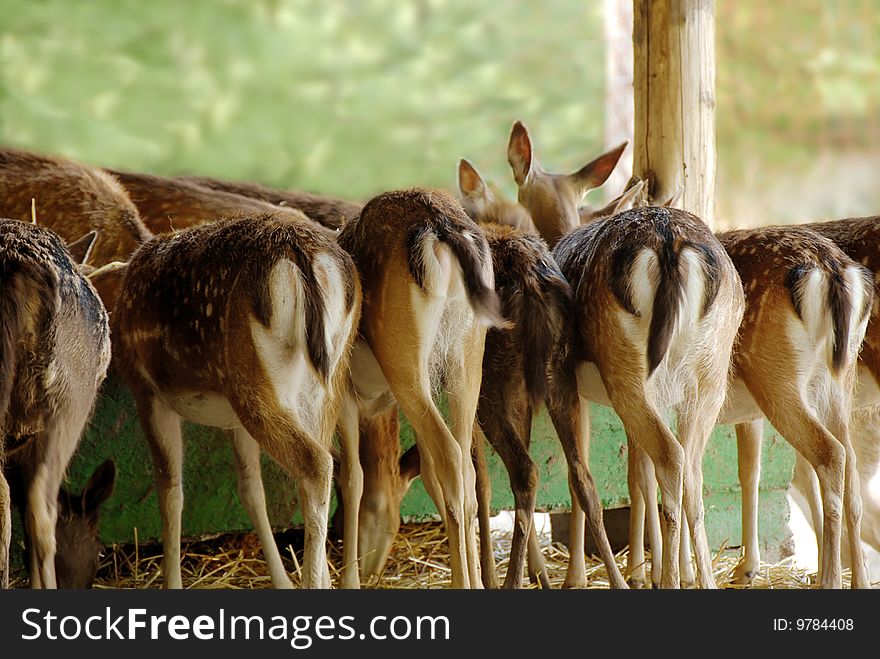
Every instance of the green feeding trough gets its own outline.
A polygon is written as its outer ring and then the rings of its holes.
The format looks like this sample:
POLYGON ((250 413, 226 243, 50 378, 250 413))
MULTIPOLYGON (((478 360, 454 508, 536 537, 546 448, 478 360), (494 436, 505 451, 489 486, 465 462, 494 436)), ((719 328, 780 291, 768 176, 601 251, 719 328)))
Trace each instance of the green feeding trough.
MULTIPOLYGON (((104 384, 94 414, 69 469, 69 486, 81 489, 96 466, 110 456, 115 460, 118 471, 116 490, 102 510, 101 537, 104 543, 159 542, 161 526, 151 457, 139 423, 132 396, 117 377, 111 374, 104 384)), ((251 524, 238 499, 231 447, 224 431, 186 423, 184 429, 185 447, 183 535, 191 539, 223 533, 251 530, 251 524)), ((736 439, 732 427, 717 427, 704 457, 704 494, 709 542, 713 549, 741 543, 740 490, 737 475, 736 439)), ((760 537, 764 550, 772 554, 787 537, 788 506, 785 494, 793 473, 794 453, 785 441, 768 427, 764 442, 760 500, 760 537)), ((590 464, 605 508, 628 506, 626 475, 626 439, 619 421, 610 409, 593 405, 590 464)), ((539 467, 540 481, 537 498, 540 511, 565 511, 570 505, 565 458, 546 414, 542 414, 534 421, 531 452, 539 467)), ((271 459, 264 455, 263 470, 270 520, 279 531, 300 524, 292 482, 271 459)), ((513 509, 513 501, 504 465, 489 448, 488 453, 494 509, 513 509)), ((418 480, 403 502, 402 515, 406 520, 423 520, 435 514, 435 507, 418 480)), ((402 444, 409 447, 414 440, 410 427, 402 423, 402 444)))

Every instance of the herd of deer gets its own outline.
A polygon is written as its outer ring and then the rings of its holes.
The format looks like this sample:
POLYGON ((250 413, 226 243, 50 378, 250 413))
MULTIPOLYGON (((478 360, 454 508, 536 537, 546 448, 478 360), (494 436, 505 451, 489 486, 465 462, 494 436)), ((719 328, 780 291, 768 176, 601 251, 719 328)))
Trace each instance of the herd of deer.
POLYGON ((587 585, 582 546, 588 524, 614 588, 627 588, 603 527, 601 504, 589 466, 589 402, 613 406, 627 432, 631 523, 627 575, 631 585, 716 587, 704 524, 701 461, 715 423, 736 423, 746 553, 735 578, 748 583, 758 570, 757 503, 762 425, 765 416, 797 450, 796 478, 808 496, 820 545, 820 585, 841 587, 842 546, 854 587, 870 587, 860 539, 880 545, 872 516, 862 531, 863 490, 876 459, 875 423, 849 423, 880 404, 880 217, 713 233, 701 220, 667 202, 651 206, 648 185, 640 180, 602 210, 578 207, 588 190, 603 185, 624 150, 621 145, 568 176, 543 171, 525 126, 514 123, 507 154, 519 192, 517 204, 498 197, 466 159, 458 164, 460 200, 436 189, 383 192, 365 204, 201 177, 172 178, 109 170, 9 148, 0 148, 0 218, 0 291, 0 461, 0 579, 8 585, 12 503, 22 510, 31 583, 37 587, 88 586, 96 571, 98 508, 114 488, 113 462, 100 466, 82 494, 66 493, 61 483, 111 360, 133 395, 154 463, 162 521, 164 586, 180 588, 183 420, 231 430, 240 498, 254 525, 275 587, 291 587, 270 527, 259 466, 264 450, 296 480, 305 529, 303 587, 330 588, 326 540, 338 432, 338 485, 345 561, 339 586, 353 588, 383 570, 399 525, 399 502, 419 474, 448 532, 453 588, 498 587, 488 525, 489 491, 482 439, 487 439, 507 467, 517 509, 505 588, 520 588, 527 563, 529 577, 549 586, 533 523, 538 475, 528 450, 532 417, 545 403, 566 456, 573 508, 567 588, 587 585), (414 428, 418 445, 400 455, 398 409, 414 428), (646 528, 653 559, 648 577, 644 552, 646 528), (434 400, 445 392, 446 419, 434 400))

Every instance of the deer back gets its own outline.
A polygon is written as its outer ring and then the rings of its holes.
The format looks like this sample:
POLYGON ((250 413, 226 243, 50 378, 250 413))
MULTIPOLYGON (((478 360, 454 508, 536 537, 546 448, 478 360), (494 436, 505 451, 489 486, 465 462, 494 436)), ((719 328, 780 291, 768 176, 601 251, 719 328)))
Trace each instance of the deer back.
POLYGON ((861 342, 873 298, 872 274, 848 256, 830 240, 803 226, 782 226, 728 231, 717 234, 740 274, 746 298, 746 306, 735 363, 740 364, 750 359, 750 343, 757 340, 777 342, 780 346, 791 345, 790 352, 808 359, 815 357, 833 373, 838 373, 844 365, 854 359, 853 351, 861 342), (768 335, 771 331, 777 334, 771 339, 768 335))
POLYGON ((151 234, 141 221, 136 208, 121 185, 111 176, 99 169, 66 159, 4 147, 0 149, 0 216, 31 222, 33 210, 38 225, 47 227, 58 233, 66 242, 72 242, 92 230, 97 230, 98 234, 88 263, 97 267, 112 261, 125 261, 140 244, 149 239, 151 234))
POLYGON ((362 205, 338 198, 300 191, 282 190, 268 187, 258 183, 248 182, 229 181, 203 176, 184 176, 179 178, 213 190, 223 191, 261 200, 275 205, 291 207, 300 210, 312 220, 328 228, 337 230, 360 213, 362 205))
POLYGON ((117 178, 125 188, 144 222, 153 233, 157 234, 180 230, 226 217, 250 213, 282 213, 286 211, 264 201, 222 190, 216 190, 185 180, 151 174, 110 169, 106 170, 117 178))
POLYGON ((110 346, 107 314, 94 289, 79 272, 60 238, 49 230, 19 220, 0 219, 0 272, 3 278, 0 293, 0 351, 0 421, 8 455, 14 455, 33 443, 29 439, 45 428, 51 416, 78 403, 91 408, 97 388, 105 376, 110 356, 110 346))
POLYGON ((159 236, 136 252, 128 267, 113 319, 114 334, 118 337, 117 360, 124 377, 131 382, 146 381, 161 392, 202 391, 223 395, 244 378, 252 378, 254 386, 270 377, 277 365, 257 362, 255 342, 261 337, 284 351, 303 352, 313 375, 328 387, 332 386, 341 357, 347 353, 349 338, 343 327, 357 321, 360 303, 360 284, 351 258, 308 219, 291 211, 222 220, 170 235, 159 236))

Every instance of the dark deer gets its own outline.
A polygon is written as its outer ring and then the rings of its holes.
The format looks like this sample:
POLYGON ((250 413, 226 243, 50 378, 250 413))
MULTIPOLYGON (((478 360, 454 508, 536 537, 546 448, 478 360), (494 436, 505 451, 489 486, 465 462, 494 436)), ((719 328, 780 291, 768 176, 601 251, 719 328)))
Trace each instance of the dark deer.
MULTIPOLYGON (((547 589, 550 584, 538 544, 533 521, 539 472, 529 454, 532 417, 540 408, 547 389, 547 366, 553 346, 566 334, 565 328, 572 314, 572 291, 539 236, 522 233, 511 225, 530 224, 527 211, 519 205, 495 197, 473 166, 466 159, 459 162, 458 179, 464 208, 484 231, 492 254, 496 290, 501 301, 502 314, 513 323, 513 328, 492 328, 487 332, 483 363, 483 372, 477 416, 478 427, 501 458, 508 472, 516 509, 509 565, 504 584, 505 588, 520 588, 527 549, 531 574, 547 589)), ((483 582, 488 587, 498 587, 488 521, 488 480, 485 476, 485 463, 478 460, 477 470, 478 482, 486 482, 479 490, 481 554, 483 582)), ((483 441, 478 431, 476 454, 482 456, 479 445, 483 441)))
POLYGON ((704 526, 701 461, 705 445, 725 397, 731 350, 743 312, 743 290, 730 258, 705 224, 686 212, 662 208, 634 209, 581 226, 577 206, 589 186, 604 182, 622 151, 621 146, 570 175, 550 175, 537 166, 527 128, 517 121, 511 133, 507 154, 519 189, 519 201, 531 212, 535 225, 553 247, 553 256, 575 292, 574 342, 556 353, 552 361, 548 407, 566 453, 573 496, 571 551, 573 559, 565 581, 568 586, 583 584, 583 524, 574 502, 583 509, 614 586, 626 587, 605 536, 598 496, 588 470, 589 412, 586 400, 614 406, 630 439, 649 455, 660 481, 665 528, 662 586, 679 587, 677 559, 682 525, 681 504, 693 531, 700 582, 707 589, 715 586, 704 526), (669 408, 678 414, 677 436, 672 433, 661 412, 669 408))
MULTIPOLYGON (((0 398, 0 435, 3 439, 2 454, 6 468, 13 469, 24 512, 31 582, 34 588, 56 588, 56 530, 59 492, 67 465, 78 444, 110 360, 110 344, 107 314, 95 291, 82 276, 61 239, 52 231, 16 220, 0 219, 0 398)), ((0 585, 8 586, 8 553, 11 529, 11 497, 6 477, 0 477, 0 585)))
POLYGON ((414 429, 418 443, 423 480, 446 526, 450 548, 453 587, 481 587, 476 535, 475 472, 470 458, 473 430, 478 401, 486 326, 504 324, 494 289, 491 255, 484 234, 449 194, 439 191, 419 189, 381 194, 368 202, 359 216, 347 224, 340 233, 339 244, 354 256, 363 282, 364 301, 359 340, 351 362, 356 395, 343 407, 340 422, 345 444, 356 446, 357 418, 392 393, 414 429), (437 386, 447 391, 451 421, 448 428, 432 398, 437 386))
POLYGON ((69 244, 93 230, 98 232, 87 264, 96 267, 115 261, 126 261, 137 247, 152 236, 140 220, 137 210, 119 182, 102 170, 64 158, 39 154, 0 146, 0 217, 8 217, 44 226, 56 232, 69 244))
POLYGON ((275 587, 290 587, 268 520, 259 462, 261 447, 297 481, 305 529, 304 588, 330 588, 326 543, 332 468, 331 442, 341 394, 347 383, 349 352, 357 331, 361 296, 360 283, 352 259, 302 214, 279 213, 219 221, 155 239, 139 249, 131 260, 112 319, 118 370, 134 393, 143 428, 153 454, 163 522, 163 585, 180 588, 180 530, 182 503, 182 420, 231 429, 241 498, 259 536, 275 587))

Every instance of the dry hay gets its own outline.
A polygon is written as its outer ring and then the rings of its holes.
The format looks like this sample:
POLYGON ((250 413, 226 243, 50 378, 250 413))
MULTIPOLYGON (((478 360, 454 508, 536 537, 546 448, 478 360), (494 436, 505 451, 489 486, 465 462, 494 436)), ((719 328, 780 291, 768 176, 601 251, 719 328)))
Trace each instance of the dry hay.
MULTIPOLYGON (((248 589, 271 588, 271 581, 255 534, 237 534, 183 544, 182 579, 185 588, 208 589, 248 589)), ((445 535, 439 521, 402 525, 383 576, 364 587, 384 589, 448 588, 450 584, 449 560, 445 535)), ((161 546, 115 545, 108 548, 102 559, 94 588, 161 588, 161 546)), ((763 563, 751 588, 802 589, 814 588, 816 575, 794 565, 790 558, 775 564, 763 563)), ((562 587, 569 556, 566 548, 544 537, 542 547, 551 584, 554 588, 562 587)), ((295 586, 300 584, 302 549, 302 534, 293 533, 279 536, 285 566, 295 586)), ((717 553, 713 560, 716 583, 730 589, 746 587, 732 584, 734 571, 740 559, 738 551, 726 550, 717 553)), ((587 556, 588 588, 609 588, 607 573, 601 561, 587 556)), ((495 551, 499 581, 506 574, 510 534, 495 533, 495 551)), ((341 542, 333 541, 330 548, 331 574, 334 583, 338 583, 342 562, 341 542)), ((624 570, 626 550, 616 555, 618 565, 624 570)), ((26 587, 27 581, 20 577, 12 582, 13 587, 26 587)), ((848 569, 844 573, 844 586, 848 588, 850 575, 848 569)), ((533 584, 527 584, 526 588, 538 588, 533 584)))

